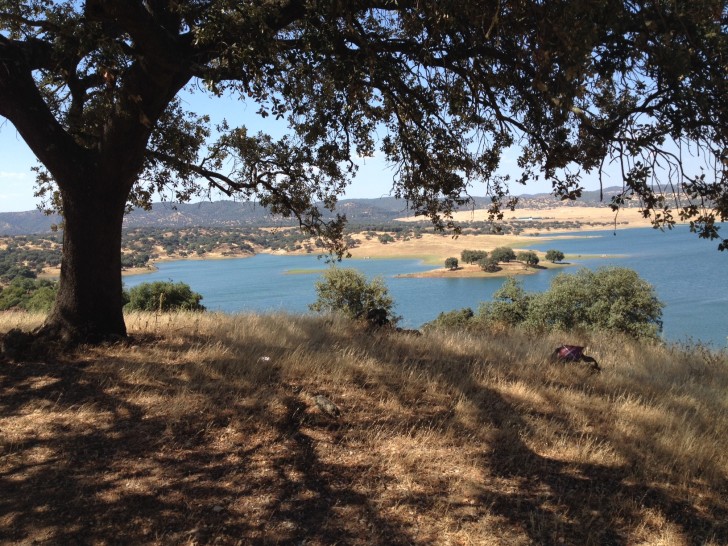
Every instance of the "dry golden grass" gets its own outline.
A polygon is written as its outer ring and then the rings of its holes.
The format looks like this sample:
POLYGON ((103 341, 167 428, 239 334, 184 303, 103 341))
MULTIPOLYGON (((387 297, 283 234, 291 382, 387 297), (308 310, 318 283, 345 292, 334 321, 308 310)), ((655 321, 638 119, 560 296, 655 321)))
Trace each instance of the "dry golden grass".
MULTIPOLYGON (((259 544, 609 544, 716 545, 728 543, 728 367, 727 355, 703 350, 641 345, 622 339, 569 336, 530 337, 516 331, 475 337, 460 333, 371 333, 331 318, 222 314, 129 315, 130 343, 84 348, 50 362, 0 362, 0 543, 259 544), (561 342, 586 343, 605 371, 595 376, 584 366, 550 364, 548 354, 561 342), (323 414, 313 400, 322 393, 342 409, 339 420, 323 414)), ((28 329, 42 320, 15 313, 2 316, 0 333, 18 324, 28 329)))
MULTIPOLYGON (((503 212, 503 221, 526 218, 535 218, 533 231, 537 231, 540 221, 574 221, 584 224, 582 228, 588 230, 613 229, 616 224, 619 228, 647 227, 651 225, 650 220, 645 218, 638 208, 624 208, 615 213, 606 203, 602 206, 583 206, 577 203, 568 205, 558 204, 548 208, 531 209, 518 207, 513 211, 507 210, 503 212), (603 225, 585 225, 591 223, 601 224, 603 225)), ((489 218, 486 208, 477 210, 465 210, 454 213, 453 217, 457 222, 466 223, 470 221, 485 221, 489 218)), ((398 219, 402 221, 422 221, 421 217, 410 216, 398 219)))
MULTIPOLYGON (((446 234, 424 234, 418 239, 400 240, 383 245, 376 236, 367 241, 362 233, 355 236, 360 239, 361 243, 350 251, 353 258, 392 258, 401 259, 405 258, 422 259, 427 263, 441 265, 447 257, 455 256, 459 258, 462 251, 467 249, 484 250, 491 250, 500 246, 509 246, 515 249, 522 248, 534 243, 534 238, 505 235, 462 235, 456 238, 446 234)), ((545 237, 538 242, 550 240, 545 237)))
MULTIPOLYGON (((427 264, 442 265, 447 257, 459 257, 463 250, 469 249, 490 251, 497 247, 506 246, 516 249, 526 248, 535 242, 531 234, 540 233, 539 243, 553 241, 554 247, 558 248, 558 240, 579 236, 579 231, 588 230, 623 229, 650 226, 650 220, 644 218, 637 208, 624 209, 615 214, 607 205, 601 207, 556 205, 550 208, 538 209, 525 209, 519 208, 514 211, 504 211, 503 221, 507 222, 521 218, 535 218, 532 228, 524 230, 524 235, 482 235, 464 234, 455 238, 446 234, 424 234, 419 239, 399 240, 386 244, 381 244, 376 236, 367 240, 362 232, 354 236, 362 242, 356 247, 349 250, 353 258, 408 258, 423 259, 427 264), (572 235, 550 236, 544 226, 555 221, 573 221, 581 224, 581 229, 570 229, 572 235)), ((454 214, 454 219, 466 228, 468 222, 487 220, 487 210, 480 209, 472 211, 461 211, 454 214)), ((422 217, 409 216, 398 219, 402 221, 422 221, 422 217)), ((441 273, 433 272, 431 276, 445 276, 441 273)), ((460 276, 473 276, 462 271, 460 276)), ((499 276, 510 274, 501 272, 499 276)))
MULTIPOLYGON (((540 233, 539 243, 553 241, 556 248, 560 239, 577 237, 582 230, 622 229, 651 226, 650 220, 644 218, 637 208, 622 209, 616 214, 606 205, 601 207, 556 205, 550 208, 536 209, 518 208, 514 211, 504 211, 503 221, 507 222, 521 218, 535 218, 532 228, 524 230, 524 235, 477 235, 469 234, 461 235, 456 238, 446 234, 423 234, 420 239, 400 240, 386 244, 381 244, 376 236, 366 240, 363 233, 355 235, 362 243, 349 251, 354 258, 411 258, 422 259, 427 263, 440 266, 447 257, 459 257, 463 250, 469 249, 490 251, 497 247, 504 246, 520 249, 532 245, 535 241, 530 235, 540 233), (544 226, 555 221, 573 221, 581 224, 581 229, 557 230, 560 231, 572 231, 573 235, 550 236, 544 226)), ((487 220, 487 209, 459 211, 454 214, 455 221, 467 228, 467 222, 487 220)), ((422 217, 408 216, 397 220, 408 222, 422 221, 422 217)), ((506 272, 497 274, 503 276, 511 273, 506 272)), ((473 276, 464 273, 460 276, 473 276)))

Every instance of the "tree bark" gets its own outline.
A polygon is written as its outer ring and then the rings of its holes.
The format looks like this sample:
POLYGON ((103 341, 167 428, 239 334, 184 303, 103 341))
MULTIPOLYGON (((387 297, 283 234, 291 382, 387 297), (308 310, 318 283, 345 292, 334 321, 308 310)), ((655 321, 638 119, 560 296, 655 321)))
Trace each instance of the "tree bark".
POLYGON ((109 189, 114 188, 113 193, 122 193, 118 189, 129 185, 109 183, 108 178, 104 184, 85 183, 82 190, 62 191, 64 223, 62 260, 59 289, 53 309, 39 333, 66 342, 97 342, 126 336, 126 330, 122 309, 121 244, 122 227, 126 195, 109 195, 109 189))
MULTIPOLYGON (((61 191, 64 221, 63 250, 59 288, 54 307, 45 324, 29 338, 14 336, 20 351, 23 345, 52 345, 44 342, 94 342, 127 335, 122 311, 121 242, 123 216, 130 189, 142 171, 152 131, 170 103, 192 76, 189 68, 192 46, 173 30, 182 21, 172 12, 155 5, 153 9, 134 2, 86 2, 87 16, 98 23, 110 23, 121 32, 131 35, 133 44, 124 43, 124 54, 136 57, 119 72, 119 81, 102 82, 106 61, 96 61, 94 51, 106 51, 106 45, 81 43, 74 39, 70 50, 66 41, 48 42, 32 36, 19 40, 0 35, 0 115, 10 121, 46 168, 61 191), (56 102, 43 92, 65 94, 68 89, 72 110, 62 115, 55 111, 56 102), (34 77, 34 72, 42 69, 54 74, 53 89, 34 77), (162 12, 171 17, 166 26, 156 16, 162 12), (104 118, 98 119, 96 101, 100 101, 104 118), (55 87, 57 81, 63 81, 65 86, 55 87)), ((86 36, 86 28, 79 30, 79 36, 86 36)))

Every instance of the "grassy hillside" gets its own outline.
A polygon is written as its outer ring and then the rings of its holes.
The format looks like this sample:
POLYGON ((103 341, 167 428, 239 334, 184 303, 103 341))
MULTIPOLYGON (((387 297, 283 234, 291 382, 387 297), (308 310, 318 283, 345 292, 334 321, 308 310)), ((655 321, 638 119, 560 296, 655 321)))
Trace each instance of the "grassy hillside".
MULTIPOLYGON (((129 315, 130 343, 88 348, 52 361, 14 362, 0 359, 0 543, 91 544, 563 544, 574 545, 641 544, 728 544, 728 363, 725 353, 641 346, 622 339, 557 336, 534 339, 515 332, 495 332, 487 338, 452 334, 371 334, 339 321, 307 317, 199 315, 129 315), (605 371, 595 376, 584 366, 549 363, 548 354, 561 342, 586 343, 605 371), (329 417, 315 402, 323 394, 340 408, 341 417, 329 417)), ((0 333, 18 324, 28 329, 42 319, 14 312, 1 317, 0 333)))

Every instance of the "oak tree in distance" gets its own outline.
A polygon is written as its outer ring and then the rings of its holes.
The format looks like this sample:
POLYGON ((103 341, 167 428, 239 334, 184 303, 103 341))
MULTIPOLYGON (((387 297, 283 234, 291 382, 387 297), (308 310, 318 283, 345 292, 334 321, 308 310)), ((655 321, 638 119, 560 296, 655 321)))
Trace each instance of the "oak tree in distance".
POLYGON ((124 334, 120 256, 122 218, 128 206, 148 207, 157 191, 183 202, 214 188, 234 197, 256 199, 276 213, 294 217, 313 235, 328 238, 339 252, 344 217, 324 215, 318 204, 331 209, 357 170, 352 158, 380 154, 396 167, 392 193, 441 228, 455 228, 450 212, 469 201, 470 187, 493 196, 492 214, 515 204, 497 170, 503 150, 515 145, 521 150, 516 184, 542 177, 552 182, 555 194, 571 200, 581 195, 581 179, 616 161, 621 167, 625 191, 614 199, 615 208, 635 198, 658 227, 688 220, 701 237, 718 237, 715 223, 728 217, 726 166, 728 161, 727 12, 725 0, 470 1, 357 0, 352 2, 296 0, 71 0, 0 0, 0 117, 7 119, 39 159, 38 194, 53 196, 64 217, 63 256, 60 285, 54 309, 38 335, 92 341, 124 334), (239 108, 286 121, 289 133, 283 139, 249 132, 243 127, 212 127, 203 112, 186 112, 179 93, 192 89, 239 98, 239 108), (699 157, 703 169, 687 173, 682 158, 691 153, 699 157))
POLYGON ((550 261, 554 263, 563 261, 565 257, 564 253, 556 249, 552 249, 547 251, 545 255, 545 259, 550 261))
POLYGON ((534 251, 520 251, 517 256, 517 260, 523 262, 527 266, 537 266, 540 260, 537 255, 534 251))

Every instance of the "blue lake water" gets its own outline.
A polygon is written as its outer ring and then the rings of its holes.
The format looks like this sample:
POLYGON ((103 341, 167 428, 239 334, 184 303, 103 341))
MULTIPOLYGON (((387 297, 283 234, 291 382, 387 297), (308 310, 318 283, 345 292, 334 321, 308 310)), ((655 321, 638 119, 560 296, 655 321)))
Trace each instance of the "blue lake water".
MULTIPOLYGON (((667 233, 647 228, 578 233, 579 237, 546 242, 534 237, 530 248, 539 250, 558 249, 577 258, 568 260, 575 266, 562 271, 569 272, 581 267, 618 266, 632 268, 655 287, 659 298, 665 303, 663 336, 670 341, 698 340, 723 348, 728 342, 728 252, 717 252, 717 242, 700 240, 683 226, 667 233)), ((305 312, 316 297, 314 284, 328 264, 314 256, 288 256, 258 255, 250 258, 214 260, 162 262, 157 272, 125 278, 127 288, 147 281, 168 280, 186 283, 204 296, 203 303, 208 309, 230 312, 248 311, 265 312, 274 311, 305 312), (288 274, 292 270, 315 270, 310 273, 288 274)), ((433 268, 415 260, 358 260, 348 259, 340 266, 356 268, 369 277, 382 276, 396 303, 396 313, 403 317, 403 327, 417 327, 435 318, 440 312, 465 307, 477 308, 479 302, 489 300, 502 283, 503 278, 396 278, 397 274, 425 271, 433 268)), ((548 288, 551 278, 560 271, 552 270, 520 278, 528 291, 541 291, 548 288)))

